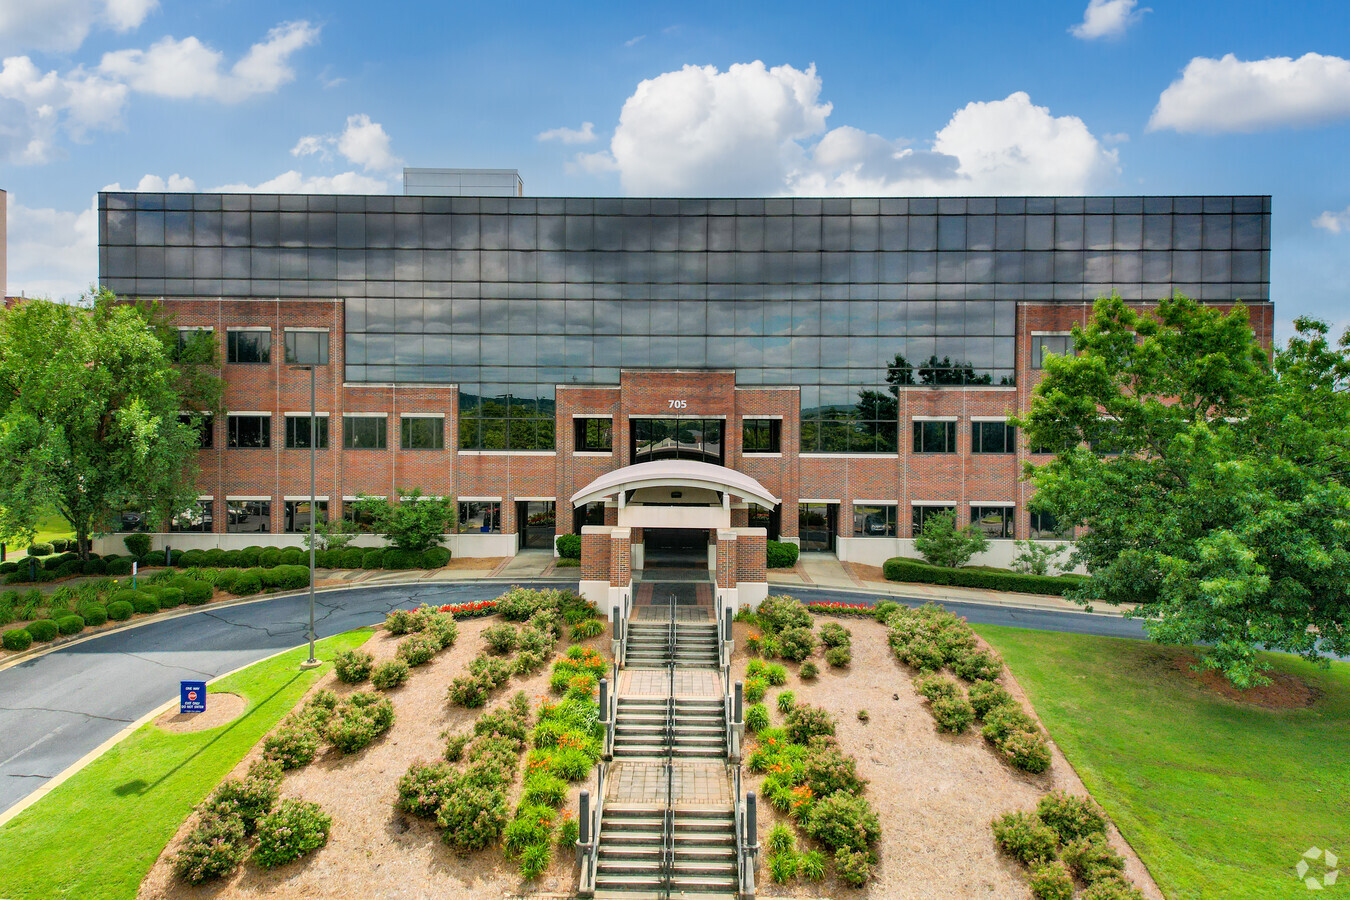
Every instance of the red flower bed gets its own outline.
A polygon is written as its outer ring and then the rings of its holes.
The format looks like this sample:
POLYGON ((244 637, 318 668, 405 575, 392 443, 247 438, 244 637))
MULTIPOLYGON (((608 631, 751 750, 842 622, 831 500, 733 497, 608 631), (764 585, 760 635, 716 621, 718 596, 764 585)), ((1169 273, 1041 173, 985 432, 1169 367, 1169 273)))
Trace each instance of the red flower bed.
POLYGON ((806 603, 806 608, 812 613, 824 615, 871 617, 874 608, 871 604, 855 603, 823 602, 806 603))
POLYGON ((492 615, 496 613, 497 600, 493 599, 440 606, 440 612, 451 614, 455 618, 472 618, 492 615))

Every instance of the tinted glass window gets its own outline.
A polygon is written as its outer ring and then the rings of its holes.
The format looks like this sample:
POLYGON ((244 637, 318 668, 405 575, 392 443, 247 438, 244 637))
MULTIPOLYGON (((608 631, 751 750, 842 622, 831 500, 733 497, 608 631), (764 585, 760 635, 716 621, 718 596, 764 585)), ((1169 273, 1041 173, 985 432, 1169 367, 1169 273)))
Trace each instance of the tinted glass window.
POLYGON ((385 449, 387 445, 387 419, 383 417, 370 417, 344 416, 343 426, 344 438, 344 447, 348 449, 385 449))
POLYGON ((229 415, 227 419, 227 447, 232 448, 270 448, 270 416, 248 415, 229 415))
POLYGON ((328 365, 328 334, 324 332, 308 332, 286 331, 285 338, 286 363, 290 364, 309 365, 328 365))
POLYGON ((439 417, 401 417, 401 448, 405 450, 440 450, 444 448, 444 419, 439 417))
POLYGON ((270 362, 270 331, 232 331, 227 333, 227 363, 251 363, 258 364, 270 362))
MULTIPOLYGON (((286 427, 285 448, 302 449, 307 449, 311 447, 311 420, 309 416, 286 416, 285 421, 286 427)), ((315 449, 328 449, 328 416, 319 417, 315 416, 314 421, 314 433, 316 437, 313 445, 315 449)))

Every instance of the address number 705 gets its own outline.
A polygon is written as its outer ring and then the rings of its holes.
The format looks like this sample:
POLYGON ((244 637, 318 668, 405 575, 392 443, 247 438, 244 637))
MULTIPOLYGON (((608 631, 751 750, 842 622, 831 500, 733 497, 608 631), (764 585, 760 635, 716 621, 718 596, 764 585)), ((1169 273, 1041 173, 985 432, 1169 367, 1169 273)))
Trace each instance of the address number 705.
POLYGON ((668 400, 669 408, 676 409, 683 409, 687 407, 687 400, 668 400))

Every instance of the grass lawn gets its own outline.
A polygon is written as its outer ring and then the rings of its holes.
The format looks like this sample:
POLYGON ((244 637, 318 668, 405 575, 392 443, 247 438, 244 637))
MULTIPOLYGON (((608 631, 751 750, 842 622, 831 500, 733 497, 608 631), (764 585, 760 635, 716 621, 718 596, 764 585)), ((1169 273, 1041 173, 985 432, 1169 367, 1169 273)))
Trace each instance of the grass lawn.
MULTIPOLYGON (((1106 808, 1169 898, 1265 898, 1309 896, 1293 870, 1303 852, 1316 845, 1350 859, 1350 805, 1345 802, 1350 776, 1350 665, 1338 662, 1325 671, 1291 656, 1268 655, 1276 670, 1299 677, 1322 694, 1310 708, 1273 710, 1227 700, 1199 684, 1172 665, 1186 651, 1138 641, 987 626, 974 628, 1002 653, 1054 738, 1095 798, 1106 808)), ((1311 873, 1322 875, 1320 860, 1311 873)))
MULTIPOLYGON (((64 517, 55 511, 50 509, 43 512, 38 516, 33 543, 49 542, 56 538, 74 539, 75 534, 64 517)), ((20 545, 9 539, 9 557, 20 556, 26 556, 27 544, 20 545)))
MULTIPOLYGON (((102 898, 135 898, 139 885, 171 837, 191 811, 303 695, 327 666, 302 673, 297 667, 309 652, 303 646, 217 681, 209 690, 235 693, 248 698, 247 711, 232 723, 198 733, 168 734, 148 723, 0 829, 0 898, 102 898)), ((320 641, 317 655, 330 661, 335 651, 361 645, 372 633, 365 628, 320 641)))

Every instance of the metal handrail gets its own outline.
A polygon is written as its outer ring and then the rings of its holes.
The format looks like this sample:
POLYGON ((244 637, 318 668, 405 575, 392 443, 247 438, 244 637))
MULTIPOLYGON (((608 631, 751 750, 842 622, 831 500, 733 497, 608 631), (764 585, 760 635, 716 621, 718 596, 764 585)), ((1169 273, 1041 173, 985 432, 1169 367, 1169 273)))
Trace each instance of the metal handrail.
POLYGON ((591 825, 588 836, 590 841, 582 861, 578 894, 582 896, 590 896, 594 894, 598 863, 598 856, 600 840, 600 829, 602 820, 608 764, 602 761, 596 765, 597 790, 595 802, 591 816, 591 825))
POLYGON ((662 861, 663 888, 666 899, 671 896, 674 864, 673 801, 673 760, 675 704, 674 689, 676 660, 675 659, 677 637, 675 595, 671 593, 669 601, 669 643, 670 651, 667 659, 668 687, 665 729, 666 773, 666 804, 663 816, 662 861))
POLYGON ((737 866, 739 886, 739 897, 746 898, 755 896, 755 869, 754 862, 755 848, 750 847, 747 840, 748 826, 748 806, 742 792, 742 767, 738 764, 732 768, 733 793, 735 808, 735 826, 737 846, 737 866))

